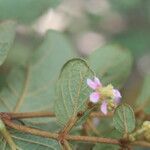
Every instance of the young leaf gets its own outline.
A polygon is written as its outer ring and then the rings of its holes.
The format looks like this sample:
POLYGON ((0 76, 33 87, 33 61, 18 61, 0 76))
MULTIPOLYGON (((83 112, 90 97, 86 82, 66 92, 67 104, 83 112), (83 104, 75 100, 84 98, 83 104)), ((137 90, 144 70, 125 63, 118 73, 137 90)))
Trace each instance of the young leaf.
POLYGON ((2 65, 2 64, 6 58, 9 51, 13 43, 15 35, 15 24, 12 22, 6 22, 1 24, 0 25, 0 65, 2 65))
POLYGON ((149 74, 145 77, 144 82, 142 89, 142 90, 137 100, 137 107, 138 107, 144 110, 146 114, 147 113, 150 113, 150 108, 149 110, 150 106, 150 90, 149 92, 150 88, 150 74, 149 74))
POLYGON ((55 105, 55 110, 56 116, 59 122, 63 125, 64 125, 71 119, 76 117, 78 112, 85 111, 86 107, 86 103, 88 100, 89 95, 91 90, 88 87, 86 83, 87 78, 92 78, 94 75, 92 71, 84 60, 80 59, 73 59, 69 61, 63 66, 63 67, 60 74, 58 82, 56 91, 57 95, 57 99, 55 105))
POLYGON ((90 55, 89 59, 90 65, 91 63, 92 68, 94 68, 96 72, 98 77, 106 84, 112 83, 115 87, 119 87, 123 85, 123 84, 126 80, 131 70, 132 62, 132 58, 130 53, 128 52, 130 51, 125 50, 118 46, 115 46, 109 45, 98 49, 90 55))
POLYGON ((61 0, 12 0, 14 1, 6 0, 0 0, 0 20, 7 19, 14 19, 21 22, 25 23, 32 22, 38 17, 48 10, 48 8, 53 7, 54 7, 58 4, 59 4, 61 0), (8 12, 9 10, 9 14, 8 12))
MULTIPOLYGON (((56 141, 52 139, 45 138, 32 135, 20 132, 13 130, 9 131, 11 132, 12 137, 16 144, 20 149, 21 150, 57 150, 61 149, 59 143, 56 141)), ((0 137, 0 149, 3 150, 1 149, 7 150, 11 150, 8 144, 4 141, 3 137, 0 137)))
POLYGON ((49 31, 44 42, 41 46, 33 55, 26 68, 20 67, 14 68, 10 74, 7 80, 7 84, 0 94, 0 111, 22 112, 26 111, 40 111, 48 109, 48 110, 52 110, 53 106, 53 102, 55 95, 54 89, 55 85, 55 82, 59 74, 61 68, 64 63, 73 56, 72 48, 68 42, 68 41, 65 36, 58 32, 54 31, 49 31))
POLYGON ((121 104, 123 105, 118 106, 115 111, 114 115, 113 120, 114 125, 117 130, 122 133, 130 133, 134 130, 135 126, 135 118, 134 113, 132 109, 129 105, 125 104, 121 104))

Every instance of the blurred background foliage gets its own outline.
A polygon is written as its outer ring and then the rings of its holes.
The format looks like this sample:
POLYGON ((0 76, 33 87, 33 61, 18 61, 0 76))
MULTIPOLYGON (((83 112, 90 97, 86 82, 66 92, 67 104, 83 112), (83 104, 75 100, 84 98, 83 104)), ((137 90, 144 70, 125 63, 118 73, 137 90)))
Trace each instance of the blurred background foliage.
POLYGON ((7 20, 14 20, 17 25, 16 36, 14 44, 10 52, 7 60, 0 70, 1 72, 1 85, 2 87, 5 77, 5 75, 14 64, 25 64, 27 59, 30 57, 31 53, 34 49, 37 49, 42 42, 45 34, 47 30, 52 29, 60 31, 64 33, 70 41, 76 52, 78 54, 84 57, 88 55, 96 49, 109 44, 116 44, 121 46, 126 49, 130 50, 134 57, 134 64, 133 71, 129 79, 126 84, 124 94, 126 100, 131 103, 137 97, 143 81, 145 75, 149 74, 150 69, 149 64, 150 66, 150 1, 148 0, 87 0, 63 0, 16 0, 0 0, 0 22, 4 22, 7 20))
MULTIPOLYGON (((0 0, 0 23, 6 22, 8 20, 13 20, 16 24, 16 32, 15 41, 4 64, 0 68, 0 88, 2 88, 5 82, 6 77, 13 66, 18 65, 25 65, 27 61, 31 56, 32 52, 38 48, 44 40, 46 34, 49 29, 61 31, 70 42, 70 46, 78 56, 87 57, 95 50, 104 46, 117 45, 123 49, 128 49, 132 53, 134 60, 134 64, 130 76, 122 90, 124 98, 131 106, 137 98, 140 105, 142 100, 143 102, 145 98, 149 97, 149 90, 150 84, 148 84, 150 77, 150 0, 0 0), (139 94, 142 88, 143 88, 141 96, 139 94)), ((119 70, 123 66, 117 66, 115 71, 119 70)), ((109 52, 113 54, 114 48, 109 52)), ((55 44, 59 47, 59 42, 55 44)), ((107 53, 110 51, 106 48, 107 53)), ((61 45, 60 47, 60 54, 61 52, 61 45)), ((149 110, 145 111, 149 113, 149 110)))

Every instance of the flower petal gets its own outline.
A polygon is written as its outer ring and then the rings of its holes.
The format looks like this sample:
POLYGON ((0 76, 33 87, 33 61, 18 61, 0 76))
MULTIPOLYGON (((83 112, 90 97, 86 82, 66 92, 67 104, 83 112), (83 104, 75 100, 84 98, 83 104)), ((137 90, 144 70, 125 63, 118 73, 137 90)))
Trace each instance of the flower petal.
POLYGON ((100 97, 100 94, 98 92, 94 92, 90 94, 90 101, 94 103, 97 103, 100 97))
POLYGON ((87 85, 94 90, 97 88, 97 84, 93 81, 91 79, 87 79, 87 85))
POLYGON ((102 85, 102 84, 98 78, 96 77, 94 77, 94 81, 97 85, 97 87, 101 87, 102 85))
POLYGON ((121 92, 120 94, 119 90, 115 89, 113 90, 114 98, 115 101, 118 105, 120 102, 121 97, 122 99, 121 92))
POLYGON ((105 101, 103 101, 101 105, 101 110, 104 115, 108 114, 107 113, 107 102, 105 101))

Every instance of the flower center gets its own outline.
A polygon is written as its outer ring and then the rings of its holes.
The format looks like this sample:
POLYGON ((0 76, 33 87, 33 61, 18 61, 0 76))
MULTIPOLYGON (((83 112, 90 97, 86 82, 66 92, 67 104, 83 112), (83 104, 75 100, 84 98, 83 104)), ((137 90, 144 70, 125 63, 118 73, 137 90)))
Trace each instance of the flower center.
POLYGON ((102 100, 105 99, 112 99, 114 95, 113 94, 113 87, 110 83, 108 86, 99 88, 98 91, 100 94, 100 96, 102 100))

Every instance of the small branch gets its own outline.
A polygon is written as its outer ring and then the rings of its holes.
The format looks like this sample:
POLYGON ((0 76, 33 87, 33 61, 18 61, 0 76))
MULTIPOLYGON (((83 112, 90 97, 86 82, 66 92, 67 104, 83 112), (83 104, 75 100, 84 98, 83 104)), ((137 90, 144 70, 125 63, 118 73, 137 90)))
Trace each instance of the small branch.
POLYGON ((131 145, 144 147, 150 147, 150 143, 143 141, 137 141, 131 144, 131 145))
POLYGON ((5 138, 6 141, 9 145, 12 150, 15 150, 20 149, 18 147, 13 140, 10 134, 7 130, 4 131, 6 132, 1 135, 5 138))
POLYGON ((19 125, 15 123, 13 123, 13 122, 9 120, 4 120, 3 118, 3 122, 9 127, 15 129, 19 131, 21 131, 25 133, 28 133, 33 135, 40 136, 47 138, 58 139, 58 134, 45 131, 39 130, 32 128, 26 127, 28 126, 19 125))
MULTIPOLYGON (((12 119, 21 119, 34 118, 49 117, 55 117, 55 114, 52 112, 31 112, 15 113, 11 113, 3 112, 0 114, 6 114, 12 119)), ((95 117, 102 118, 111 117, 113 116, 113 112, 110 112, 106 115, 102 114, 104 113, 98 112, 92 112, 90 115, 90 117, 95 117)), ((146 120, 150 120, 150 115, 146 115, 146 113, 144 119, 146 120)), ((139 111, 138 111, 134 113, 136 114, 135 115, 138 117, 139 115, 139 111)))
POLYGON ((55 114, 52 112, 27 112, 23 113, 7 113, 7 116, 8 114, 11 118, 12 119, 20 119, 33 118, 48 117, 55 117, 55 114))
POLYGON ((66 125, 62 130, 60 133, 62 133, 64 135, 69 133, 69 132, 73 127, 76 123, 78 119, 78 117, 73 117, 75 118, 71 118, 66 125))
MULTIPOLYGON (((49 132, 36 129, 30 128, 26 126, 16 124, 9 120, 3 120, 4 123, 9 127, 15 129, 19 131, 21 131, 25 133, 28 133, 34 135, 43 137, 48 138, 53 138, 51 139, 59 140, 59 134, 55 133, 51 133, 49 132)), ((100 143, 115 144, 120 144, 119 140, 110 139, 106 138, 92 137, 84 136, 80 136, 66 135, 65 138, 66 140, 75 141, 83 141, 85 142, 98 143, 96 142, 100 143)))
MULTIPOLYGON (((59 140, 59 134, 55 133, 53 133, 49 132, 36 129, 30 128, 26 126, 20 125, 18 125, 9 120, 3 120, 4 123, 9 127, 17 130, 20 131, 34 135, 43 137, 47 138, 51 138, 57 140, 59 140)), ((93 137, 85 136, 78 136, 70 135, 66 135, 64 138, 64 140, 75 141, 79 141, 93 143, 103 143, 108 144, 121 145, 121 144, 120 140, 108 138, 93 137)), ((149 143, 142 141, 136 141, 138 142, 131 143, 129 143, 133 146, 150 147, 150 143, 149 143)))
POLYGON ((17 150, 18 148, 14 141, 13 140, 10 134, 6 128, 5 125, 1 119, 0 120, 0 133, 4 138, 8 144, 10 146, 11 150, 17 150))
POLYGON ((69 144, 67 140, 64 140, 63 144, 62 145, 63 150, 72 150, 72 149, 69 144))
MULTIPOLYGON (((50 117, 55 117, 55 114, 52 112, 28 112, 18 113, 8 112, 10 113, 6 112, 1 112, 0 114, 4 116, 5 118, 5 116, 9 117, 8 116, 12 119, 20 119, 35 118, 50 117)), ((108 115, 105 115, 100 112, 93 112, 89 115, 92 117, 112 117, 113 113, 108 113, 108 115)))
POLYGON ((78 136, 70 135, 66 135, 66 139, 72 141, 80 141, 84 142, 97 143, 102 143, 111 144, 120 145, 120 141, 115 139, 103 138, 97 137, 83 136, 78 136))

